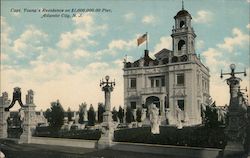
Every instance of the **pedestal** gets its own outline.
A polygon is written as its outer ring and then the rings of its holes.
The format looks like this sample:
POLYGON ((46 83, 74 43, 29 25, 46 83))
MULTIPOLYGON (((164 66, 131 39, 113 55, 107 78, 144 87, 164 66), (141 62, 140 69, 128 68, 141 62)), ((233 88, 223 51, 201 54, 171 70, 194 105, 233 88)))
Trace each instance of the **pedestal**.
POLYGON ((105 111, 103 114, 103 123, 104 123, 107 122, 105 123, 112 122, 112 113, 109 111, 105 111))
POLYGON ((1 106, 3 107, 0 107, 0 138, 6 138, 8 137, 7 128, 7 119, 9 115, 9 112, 7 112, 4 110, 5 106, 1 106))
POLYGON ((22 144, 23 143, 30 143, 33 131, 35 128, 35 105, 33 104, 28 104, 30 105, 26 105, 28 106, 23 108, 24 112, 23 132, 18 143, 22 144))
POLYGON ((102 125, 102 132, 101 137, 98 142, 98 149, 102 149, 109 148, 112 144, 114 136, 114 126, 115 126, 113 122, 104 122, 102 125))
POLYGON ((243 111, 241 111, 239 107, 235 108, 230 107, 229 112, 228 116, 229 118, 229 123, 227 128, 226 131, 225 131, 228 138, 228 141, 226 146, 224 150, 224 156, 225 158, 230 157, 242 157, 240 156, 244 154, 244 148, 243 141, 245 138, 246 127, 247 125, 246 118, 244 117, 246 113, 243 111))

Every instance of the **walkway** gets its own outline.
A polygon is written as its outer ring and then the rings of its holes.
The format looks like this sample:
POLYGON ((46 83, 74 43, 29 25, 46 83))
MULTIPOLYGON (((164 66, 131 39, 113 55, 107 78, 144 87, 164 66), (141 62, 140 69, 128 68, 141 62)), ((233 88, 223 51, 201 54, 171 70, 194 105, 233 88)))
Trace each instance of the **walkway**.
MULTIPOLYGON (((107 149, 103 150, 92 149, 80 148, 67 147, 59 146, 41 145, 33 144, 17 144, 13 142, 0 140, 0 148, 7 158, 60 158, 174 158, 173 156, 167 157, 165 155, 147 154, 134 152, 130 152, 111 150, 107 149)), ((180 158, 182 157, 177 157, 180 158)))

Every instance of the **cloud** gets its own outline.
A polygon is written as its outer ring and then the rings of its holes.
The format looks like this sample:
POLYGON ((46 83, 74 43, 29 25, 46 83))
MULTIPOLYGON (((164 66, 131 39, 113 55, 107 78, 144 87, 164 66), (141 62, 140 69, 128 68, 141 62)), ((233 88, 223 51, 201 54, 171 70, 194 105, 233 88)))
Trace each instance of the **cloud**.
POLYGON ((127 51, 132 49, 136 47, 136 43, 137 37, 135 37, 135 38, 127 40, 120 39, 114 40, 113 40, 109 43, 107 48, 105 49, 104 49, 97 51, 96 56, 97 59, 99 59, 103 56, 108 54, 109 55, 114 55, 112 56, 118 55, 116 54, 122 50, 127 50, 127 51))
POLYGON ((163 49, 164 48, 171 50, 172 50, 172 38, 169 36, 164 36, 160 38, 160 42, 159 43, 155 45, 154 50, 155 54, 156 53, 163 49))
POLYGON ((9 37, 11 32, 12 32, 13 29, 11 28, 7 22, 5 17, 1 16, 1 44, 2 48, 10 45, 11 43, 10 37, 9 37))
POLYGON ((83 45, 83 47, 93 46, 98 44, 98 43, 90 38, 98 34, 103 35, 108 28, 106 24, 99 25, 95 23, 95 21, 92 15, 88 14, 84 14, 83 16, 77 17, 72 18, 73 24, 75 25, 75 29, 71 31, 62 33, 60 36, 60 40, 58 41, 57 46, 62 49, 69 49, 73 47, 74 46, 83 45))
POLYGON ((73 67, 67 63, 56 61, 49 63, 40 62, 32 62, 32 70, 26 69, 14 69, 2 68, 1 88, 9 92, 9 94, 13 91, 13 87, 18 86, 22 88, 22 92, 25 94, 28 89, 32 88, 35 92, 34 101, 38 109, 44 109, 49 108, 51 102, 59 99, 65 110, 69 107, 73 110, 78 110, 78 105, 82 102, 86 101, 88 104, 93 104, 96 110, 97 108, 97 102, 104 102, 104 93, 101 89, 98 82, 108 74, 112 80, 115 79, 116 81, 116 85, 112 94, 111 99, 111 105, 118 107, 123 101, 123 83, 122 70, 120 66, 116 63, 98 62, 93 62, 84 67, 80 69, 73 67))
MULTIPOLYGON (((245 38, 246 37, 242 38, 244 35, 241 30, 235 28, 235 29, 232 30, 233 34, 233 37, 229 37, 225 38, 223 43, 220 43, 216 45, 217 46, 213 48, 209 48, 201 54, 205 57, 205 65, 209 66, 210 72, 210 88, 210 94, 217 104, 222 106, 229 103, 229 92, 224 90, 229 88, 225 81, 220 79, 220 70, 223 69, 223 71, 230 72, 229 66, 232 62, 233 63, 237 65, 238 69, 243 69, 241 68, 247 67, 247 73, 250 70, 249 65, 244 65, 240 60, 236 60, 235 55, 236 54, 228 54, 229 49, 230 50, 235 50, 237 46, 238 48, 239 42, 235 40, 238 40, 244 43, 245 38)), ((241 83, 241 87, 249 86, 250 80, 249 78, 242 78, 243 82, 241 83)), ((226 79, 230 76, 225 76, 226 79)), ((249 52, 249 49, 245 51, 249 52)), ((248 59, 249 57, 249 53, 247 57, 248 59)))
POLYGON ((233 37, 228 37, 224 38, 224 43, 216 45, 220 48, 223 49, 224 49, 230 52, 233 52, 237 45, 238 46, 242 47, 247 46, 249 46, 249 38, 250 36, 246 34, 243 33, 240 29, 236 28, 235 27, 232 31, 232 33, 233 37))
POLYGON ((222 60, 220 59, 223 55, 223 52, 220 51, 215 48, 209 48, 209 49, 203 52, 202 54, 205 58, 205 62, 207 66, 211 66, 212 64, 212 67, 210 67, 210 72, 212 73, 216 73, 218 72, 218 68, 226 67, 228 62, 227 59, 222 60))
POLYGON ((142 19, 142 23, 147 24, 154 24, 156 22, 156 18, 152 15, 146 15, 148 16, 144 16, 142 19))
POLYGON ((201 10, 197 12, 197 14, 193 19, 195 23, 208 23, 212 21, 213 14, 211 13, 213 12, 202 10, 201 10))
POLYGON ((30 54, 37 55, 36 52, 41 52, 43 48, 44 42, 46 42, 48 39, 48 35, 44 32, 38 29, 34 26, 30 25, 31 26, 27 26, 25 31, 20 35, 20 37, 13 42, 13 47, 12 47, 15 52, 19 53, 18 56, 21 57, 29 57, 30 54), (25 55, 25 54, 29 54, 29 55, 25 55))
POLYGON ((246 28, 250 29, 250 23, 248 24, 247 24, 246 28))
MULTIPOLYGON (((57 44, 57 46, 63 49, 67 49, 68 48, 74 43, 77 41, 79 41, 86 40, 87 42, 89 35, 90 37, 91 33, 87 31, 79 29, 76 29, 71 32, 66 32, 61 34, 60 39, 60 40, 57 44)), ((96 43, 92 41, 91 41, 90 43, 96 43)))
POLYGON ((76 49, 78 50, 75 50, 73 54, 74 54, 74 57, 78 59, 81 58, 89 57, 91 54, 91 53, 85 50, 81 49, 76 49))
POLYGON ((0 58, 2 62, 5 61, 9 60, 9 56, 6 54, 2 52, 0 54, 0 58))
POLYGON ((125 13, 124 17, 126 21, 130 21, 135 18, 135 14, 132 12, 130 12, 126 14, 125 13))
POLYGON ((203 49, 205 45, 205 42, 202 40, 198 40, 196 43, 196 48, 199 49, 203 49))
POLYGON ((127 41, 120 39, 118 40, 113 40, 109 43, 108 48, 111 49, 119 49, 117 50, 127 49, 127 50, 131 48, 131 47, 135 47, 136 43, 136 39, 129 40, 127 41))

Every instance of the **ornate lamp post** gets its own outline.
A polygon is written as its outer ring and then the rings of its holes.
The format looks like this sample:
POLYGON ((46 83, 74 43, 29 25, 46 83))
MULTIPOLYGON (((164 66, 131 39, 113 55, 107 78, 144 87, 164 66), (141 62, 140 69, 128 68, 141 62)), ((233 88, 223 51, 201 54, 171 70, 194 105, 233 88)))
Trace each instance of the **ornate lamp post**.
POLYGON ((107 75, 106 77, 105 75, 105 80, 107 81, 100 80, 100 87, 102 87, 102 91, 104 91, 105 95, 105 111, 103 115, 103 122, 112 122, 111 106, 110 97, 111 99, 111 92, 112 92, 115 85, 115 81, 113 82, 109 82, 110 77, 107 75))
POLYGON ((103 114, 102 132, 101 138, 99 139, 98 144, 98 148, 103 149, 111 146, 114 134, 114 126, 115 126, 112 120, 111 105, 110 99, 111 95, 111 91, 112 92, 115 85, 115 80, 114 82, 110 81, 112 82, 109 81, 110 78, 111 77, 107 76, 105 78, 106 81, 100 80, 100 87, 102 87, 102 91, 104 91, 105 95, 105 111, 103 114))
POLYGON ((228 86, 229 84, 230 92, 230 101, 228 111, 228 124, 225 132, 226 132, 227 137, 228 141, 224 151, 224 156, 228 156, 242 153, 244 150, 243 146, 243 142, 245 135, 246 130, 245 129, 247 125, 247 110, 246 106, 241 100, 243 99, 240 91, 240 81, 242 80, 234 75, 239 74, 244 74, 245 77, 246 75, 246 70, 243 72, 235 72, 236 67, 234 63, 230 65, 231 72, 229 73, 223 73, 221 69, 221 78, 223 78, 223 75, 230 75, 230 77, 226 79, 228 86))

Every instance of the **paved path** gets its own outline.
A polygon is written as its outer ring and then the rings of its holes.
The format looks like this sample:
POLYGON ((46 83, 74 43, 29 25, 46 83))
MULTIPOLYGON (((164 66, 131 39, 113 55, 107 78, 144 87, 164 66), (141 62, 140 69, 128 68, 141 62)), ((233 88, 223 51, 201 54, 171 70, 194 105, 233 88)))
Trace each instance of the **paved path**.
POLYGON ((107 149, 103 150, 92 149, 80 148, 71 147, 55 146, 48 145, 26 144, 16 144, 12 142, 8 141, 0 141, 0 147, 2 151, 6 156, 6 158, 173 158, 175 157, 171 156, 168 157, 164 155, 148 154, 133 152, 131 152, 112 150, 107 149))

